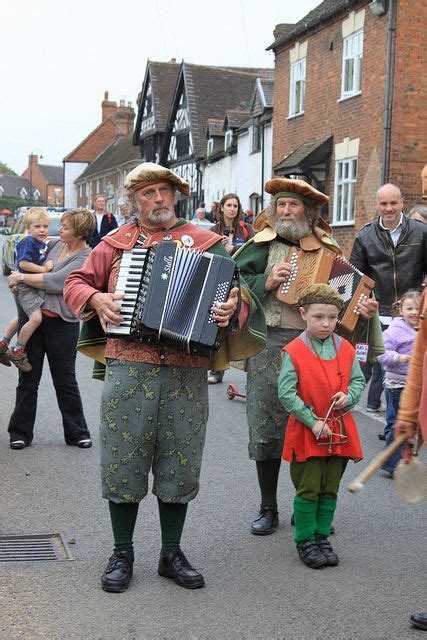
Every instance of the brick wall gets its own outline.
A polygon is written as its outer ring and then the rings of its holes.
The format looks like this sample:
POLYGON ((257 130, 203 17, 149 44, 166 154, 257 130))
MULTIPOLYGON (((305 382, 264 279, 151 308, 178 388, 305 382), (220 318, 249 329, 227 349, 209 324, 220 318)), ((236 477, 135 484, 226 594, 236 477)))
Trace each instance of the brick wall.
POLYGON ((412 0, 399 0, 398 7, 396 29, 397 41, 397 54, 395 68, 395 86, 393 98, 391 147, 390 152, 390 178, 401 187, 407 210, 416 204, 422 204, 421 172, 427 159, 427 77, 425 57, 425 26, 427 22, 427 4, 423 2, 412 2, 412 0))
MULTIPOLYGON (((362 1, 357 5, 353 5, 351 10, 365 9, 361 95, 340 101, 343 45, 341 25, 350 12, 344 11, 327 24, 313 30, 307 35, 298 38, 300 44, 308 40, 306 64, 306 86, 304 114, 288 120, 290 60, 289 51, 296 42, 288 43, 275 52, 275 103, 273 117, 273 167, 304 142, 333 136, 333 145, 342 142, 344 138, 360 138, 355 208, 355 226, 334 227, 334 234, 346 253, 350 251, 356 231, 374 216, 375 193, 381 183, 388 14, 377 18, 371 14, 366 1, 362 1)), ((426 122, 425 77, 421 84, 423 57, 422 26, 427 20, 427 8, 425 3, 413 3, 409 0, 398 0, 397 27, 396 86, 394 94, 391 147, 390 181, 398 183, 410 203, 414 200, 420 201, 421 187, 420 172, 426 160, 426 122)), ((335 158, 332 154, 326 191, 330 197, 329 222, 332 218, 335 158)))

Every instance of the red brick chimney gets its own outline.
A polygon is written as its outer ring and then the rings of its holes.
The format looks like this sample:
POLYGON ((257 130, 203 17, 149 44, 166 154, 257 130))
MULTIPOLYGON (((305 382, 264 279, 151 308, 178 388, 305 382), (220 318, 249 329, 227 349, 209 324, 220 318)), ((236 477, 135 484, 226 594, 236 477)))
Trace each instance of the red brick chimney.
POLYGON ((116 102, 110 101, 109 98, 109 92, 105 90, 104 95, 104 99, 102 103, 102 123, 108 118, 114 119, 117 111, 117 106, 116 102))
POLYGON ((135 113, 130 101, 126 107, 125 100, 120 100, 119 106, 115 115, 116 138, 127 135, 133 132, 133 124, 135 116, 135 113))

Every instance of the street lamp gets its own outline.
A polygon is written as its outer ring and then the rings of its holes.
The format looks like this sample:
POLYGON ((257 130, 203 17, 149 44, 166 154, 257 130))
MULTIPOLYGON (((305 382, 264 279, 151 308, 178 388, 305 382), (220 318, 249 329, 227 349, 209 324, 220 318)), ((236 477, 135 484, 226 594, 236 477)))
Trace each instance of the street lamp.
POLYGON ((35 149, 31 152, 30 157, 29 177, 30 185, 29 202, 31 206, 32 192, 32 160, 34 152, 40 152, 40 159, 44 159, 42 153, 40 149, 35 149))

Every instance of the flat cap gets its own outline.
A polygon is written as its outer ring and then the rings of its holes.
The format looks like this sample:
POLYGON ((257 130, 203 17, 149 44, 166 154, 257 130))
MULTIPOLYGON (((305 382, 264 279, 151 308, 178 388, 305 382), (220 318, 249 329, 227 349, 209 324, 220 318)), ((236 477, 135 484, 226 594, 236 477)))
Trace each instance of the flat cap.
POLYGON ((167 168, 155 163, 146 162, 148 163, 142 163, 129 172, 125 179, 124 185, 126 189, 136 191, 147 186, 160 182, 166 181, 170 183, 185 196, 189 196, 190 192, 189 184, 176 174, 171 171, 167 168))
POLYGON ((265 185, 265 191, 276 197, 297 197, 310 206, 319 207, 329 202, 329 197, 321 192, 317 190, 308 183, 303 180, 286 178, 281 178, 277 177, 268 181, 265 185))

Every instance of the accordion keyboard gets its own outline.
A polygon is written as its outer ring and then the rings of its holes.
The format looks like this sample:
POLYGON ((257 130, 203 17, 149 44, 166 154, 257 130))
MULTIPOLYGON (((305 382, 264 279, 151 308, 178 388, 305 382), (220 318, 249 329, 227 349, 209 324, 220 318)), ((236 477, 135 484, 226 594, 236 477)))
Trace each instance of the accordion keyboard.
POLYGON ((137 245, 130 251, 124 251, 122 257, 115 292, 117 294, 124 294, 124 298, 118 302, 121 308, 119 314, 123 317, 123 322, 118 326, 109 326, 108 328, 112 333, 125 336, 131 334, 131 325, 134 314, 135 308, 144 304, 141 298, 141 291, 143 297, 144 287, 145 283, 145 292, 148 281, 148 276, 143 277, 145 282, 141 283, 141 275, 147 256, 147 249, 137 245))

